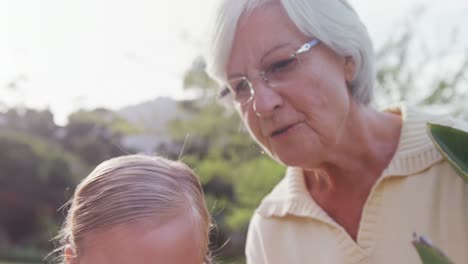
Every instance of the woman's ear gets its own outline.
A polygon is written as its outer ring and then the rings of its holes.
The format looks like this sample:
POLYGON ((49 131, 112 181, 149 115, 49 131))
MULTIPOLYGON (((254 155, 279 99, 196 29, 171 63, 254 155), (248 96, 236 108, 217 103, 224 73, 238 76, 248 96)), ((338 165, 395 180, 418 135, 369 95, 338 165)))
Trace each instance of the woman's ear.
POLYGON ((356 72, 356 64, 354 60, 351 56, 347 56, 346 55, 345 60, 344 68, 345 78, 348 84, 350 82, 354 79, 356 72))
POLYGON ((67 244, 64 249, 63 254, 64 252, 64 259, 66 264, 78 264, 76 256, 76 252, 74 248, 69 244, 67 244))

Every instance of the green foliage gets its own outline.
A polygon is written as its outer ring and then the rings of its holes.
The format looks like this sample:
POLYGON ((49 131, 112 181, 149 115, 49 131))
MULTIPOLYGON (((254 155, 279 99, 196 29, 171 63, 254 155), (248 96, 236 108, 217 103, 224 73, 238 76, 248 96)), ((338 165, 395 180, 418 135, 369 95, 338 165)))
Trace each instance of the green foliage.
POLYGON ((43 248, 48 246, 48 241, 50 237, 49 228, 51 223, 56 223, 57 216, 56 211, 68 198, 65 193, 66 188, 75 186, 79 179, 77 175, 83 175, 88 168, 81 161, 55 143, 46 141, 42 138, 5 129, 0 129, 0 178, 0 230, 10 243, 26 246, 43 248))
POLYGON ((236 173, 235 182, 238 187, 236 190, 237 197, 239 197, 239 203, 244 206, 252 208, 258 206, 263 198, 266 192, 269 192, 279 181, 285 173, 285 167, 274 161, 265 155, 264 155, 256 159, 248 161, 234 171, 236 173))
MULTIPOLYGON (((217 83, 206 73, 205 69, 206 65, 205 60, 201 57, 197 57, 194 61, 190 70, 186 72, 183 81, 183 85, 185 89, 196 89, 207 92, 208 94, 213 92, 217 87, 217 83)), ((202 93, 202 97, 207 96, 207 93, 202 93)))
POLYGON ((67 150, 74 153, 83 159, 89 165, 94 166, 103 161, 110 158, 128 153, 128 150, 123 150, 120 145, 121 137, 129 133, 133 133, 138 131, 138 129, 126 121, 121 118, 115 113, 105 109, 98 109, 91 111, 79 111, 70 115, 68 124, 64 127, 62 136, 59 143, 67 150))
POLYGON ((452 166, 468 185, 468 133, 454 128, 435 124, 428 123, 429 134, 431 138, 440 152, 445 158, 452 166))
POLYGON ((9 128, 18 131, 28 134, 32 134, 39 137, 48 139, 53 138, 55 132, 57 127, 53 119, 53 114, 48 110, 39 110, 19 108, 11 108, 6 111, 4 115, 9 128))
MULTIPOLYGON (((0 130, 0 149, 5 150, 0 153, 1 170, 0 174, 2 183, 2 187, 21 188, 25 190, 31 188, 26 191, 41 193, 39 187, 55 187, 62 190, 64 186, 67 187, 76 183, 79 179, 73 176, 75 173, 82 173, 86 167, 79 160, 69 153, 65 152, 59 145, 54 143, 45 141, 39 138, 29 135, 7 130, 0 130), (72 162, 75 166, 69 166, 72 162)), ((44 195, 51 195, 51 193, 42 193, 44 195)))
POLYGON ((27 263, 32 264, 36 264, 42 263, 43 258, 46 253, 35 248, 9 248, 8 250, 4 250, 0 249, 0 260, 1 258, 0 264, 25 264, 27 263))
POLYGON ((234 195, 235 199, 228 209, 228 213, 225 220, 226 227, 233 232, 240 232, 244 234, 247 230, 248 224, 251 217, 256 208, 267 193, 269 193, 282 177, 286 168, 264 155, 254 159, 242 162, 232 167, 232 183, 234 187, 234 195))
POLYGON ((123 135, 139 133, 142 129, 132 124, 114 112, 103 108, 99 108, 91 111, 80 110, 71 114, 68 119, 69 119, 69 123, 88 123, 103 127, 107 127, 111 133, 116 134, 123 135))
POLYGON ((217 224, 227 228, 229 232, 236 232, 245 233, 249 220, 255 209, 260 203, 263 198, 276 184, 280 179, 284 173, 284 167, 265 156, 260 156, 251 160, 234 162, 227 160, 218 159, 218 160, 208 158, 194 165, 203 184, 207 197, 207 203, 214 213, 221 212, 223 220, 217 224))
POLYGON ((417 237, 419 236, 415 235, 415 239, 412 242, 416 249, 421 259, 423 264, 453 264, 453 263, 441 250, 434 246, 426 239, 422 237, 417 237))
POLYGON ((42 111, 15 107, 0 113, 2 121, 0 125, 0 189, 0 247, 6 247, 6 251, 15 248, 25 248, 50 249, 49 241, 63 221, 63 216, 56 211, 69 199, 76 184, 100 161, 130 152, 120 148, 120 140, 123 135, 135 132, 139 130, 110 110, 100 109, 92 111, 79 111, 69 116, 69 123, 64 127, 60 127, 55 124, 52 113, 48 110, 42 111))

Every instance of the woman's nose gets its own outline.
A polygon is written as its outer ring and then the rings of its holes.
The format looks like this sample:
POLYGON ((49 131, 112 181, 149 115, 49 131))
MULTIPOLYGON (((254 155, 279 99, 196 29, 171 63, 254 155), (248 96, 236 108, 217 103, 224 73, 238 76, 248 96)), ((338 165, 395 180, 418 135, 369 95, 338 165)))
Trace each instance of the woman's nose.
POLYGON ((280 108, 283 103, 283 99, 281 95, 276 91, 268 86, 266 81, 260 79, 255 82, 254 86, 255 86, 252 105, 254 111, 257 116, 262 117, 267 117, 271 116, 276 109, 280 108))

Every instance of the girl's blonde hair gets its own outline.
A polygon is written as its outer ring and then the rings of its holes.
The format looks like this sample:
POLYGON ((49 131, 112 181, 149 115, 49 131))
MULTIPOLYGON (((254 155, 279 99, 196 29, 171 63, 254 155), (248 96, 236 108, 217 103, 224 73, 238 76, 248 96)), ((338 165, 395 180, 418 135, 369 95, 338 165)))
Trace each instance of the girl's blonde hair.
POLYGON ((211 218, 205 204, 203 190, 193 171, 187 166, 181 162, 168 160, 160 157, 153 157, 141 155, 128 155, 107 160, 99 165, 78 185, 72 198, 69 202, 70 207, 62 228, 57 238, 61 246, 54 252, 59 255, 60 263, 65 263, 65 248, 70 247, 77 257, 80 253, 80 243, 86 235, 94 231, 107 229, 120 225, 152 221, 160 222, 169 220, 182 213, 189 211, 193 217, 194 226, 198 230, 201 256, 205 256, 205 263, 211 263, 208 249, 211 218))

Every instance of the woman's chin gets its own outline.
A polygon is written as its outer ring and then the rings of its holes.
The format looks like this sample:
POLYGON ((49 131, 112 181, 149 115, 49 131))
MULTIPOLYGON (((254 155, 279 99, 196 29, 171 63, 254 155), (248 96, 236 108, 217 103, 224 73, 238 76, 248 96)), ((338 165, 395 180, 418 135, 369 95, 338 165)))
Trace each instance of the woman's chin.
POLYGON ((321 157, 323 157, 323 145, 318 142, 317 138, 313 137, 313 138, 310 137, 305 140, 296 140, 299 142, 291 142, 288 146, 272 144, 269 146, 271 147, 270 152, 272 157, 283 164, 288 166, 306 168, 314 168, 318 166, 321 162, 321 157))
POLYGON ((290 167, 311 168, 315 168, 319 166, 320 162, 318 159, 312 158, 310 157, 318 157, 315 155, 303 155, 298 152, 294 152, 296 153, 274 153, 273 158, 279 162, 285 165, 290 167))

